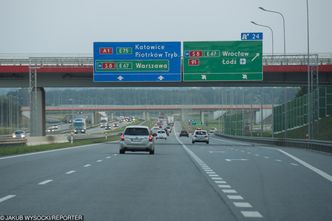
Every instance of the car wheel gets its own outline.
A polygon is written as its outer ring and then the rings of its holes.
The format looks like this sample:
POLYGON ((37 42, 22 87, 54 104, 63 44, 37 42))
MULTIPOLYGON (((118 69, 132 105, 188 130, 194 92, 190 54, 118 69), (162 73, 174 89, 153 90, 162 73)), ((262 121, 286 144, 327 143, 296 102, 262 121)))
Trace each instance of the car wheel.
POLYGON ((120 149, 119 153, 121 154, 125 154, 125 150, 124 149, 120 149))
POLYGON ((192 141, 192 145, 193 144, 196 142, 192 141))
POLYGON ((209 141, 207 141, 206 144, 209 144, 209 141))
POLYGON ((149 153, 150 155, 154 155, 154 150, 150 150, 149 153))

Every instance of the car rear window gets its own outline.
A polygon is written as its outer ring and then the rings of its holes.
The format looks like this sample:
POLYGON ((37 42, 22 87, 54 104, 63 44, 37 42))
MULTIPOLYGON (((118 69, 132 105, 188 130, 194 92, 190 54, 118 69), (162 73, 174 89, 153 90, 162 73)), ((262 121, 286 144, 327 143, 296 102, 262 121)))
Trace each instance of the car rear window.
POLYGON ((165 131, 158 131, 158 133, 165 133, 165 131))
POLYGON ((197 130, 196 135, 206 135, 206 132, 204 131, 198 131, 197 130))
POLYGON ((144 135, 148 136, 149 135, 149 131, 145 128, 127 128, 124 133, 124 135, 144 135))

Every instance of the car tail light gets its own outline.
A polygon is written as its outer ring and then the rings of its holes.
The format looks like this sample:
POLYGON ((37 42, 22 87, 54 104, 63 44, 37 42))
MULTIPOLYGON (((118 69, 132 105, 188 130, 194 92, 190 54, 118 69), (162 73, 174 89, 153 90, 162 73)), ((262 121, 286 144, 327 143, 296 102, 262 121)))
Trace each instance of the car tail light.
POLYGON ((149 142, 152 142, 153 140, 153 136, 151 135, 149 135, 149 142))
POLYGON ((123 140, 124 142, 124 135, 122 134, 120 138, 122 142, 123 140))

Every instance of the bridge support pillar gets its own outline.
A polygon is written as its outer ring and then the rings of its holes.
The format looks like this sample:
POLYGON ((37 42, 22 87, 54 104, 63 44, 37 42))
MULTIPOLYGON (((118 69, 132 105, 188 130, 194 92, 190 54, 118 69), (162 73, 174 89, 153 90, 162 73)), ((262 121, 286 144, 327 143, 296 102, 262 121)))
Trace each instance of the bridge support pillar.
POLYGON ((40 87, 36 87, 38 88, 33 88, 31 91, 30 116, 30 136, 45 136, 45 125, 45 92, 44 88, 40 87))
POLYGON ((181 109, 181 119, 184 123, 185 119, 185 116, 184 109, 181 109))
POLYGON ((149 112, 145 111, 143 113, 143 119, 146 120, 150 120, 150 116, 149 112))
POLYGON ((204 125, 205 124, 204 121, 205 121, 204 117, 205 113, 202 111, 200 112, 200 116, 201 124, 204 125))

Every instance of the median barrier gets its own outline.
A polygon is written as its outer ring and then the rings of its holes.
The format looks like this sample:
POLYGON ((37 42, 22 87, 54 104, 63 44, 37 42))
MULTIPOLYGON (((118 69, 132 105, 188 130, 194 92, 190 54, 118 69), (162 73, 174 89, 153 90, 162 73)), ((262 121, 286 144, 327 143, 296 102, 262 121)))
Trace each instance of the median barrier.
POLYGON ((66 135, 59 135, 55 136, 39 136, 27 137, 27 143, 26 141, 27 146, 31 146, 38 145, 47 144, 62 143, 66 143, 68 142, 67 137, 66 135))

